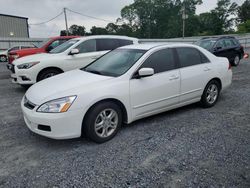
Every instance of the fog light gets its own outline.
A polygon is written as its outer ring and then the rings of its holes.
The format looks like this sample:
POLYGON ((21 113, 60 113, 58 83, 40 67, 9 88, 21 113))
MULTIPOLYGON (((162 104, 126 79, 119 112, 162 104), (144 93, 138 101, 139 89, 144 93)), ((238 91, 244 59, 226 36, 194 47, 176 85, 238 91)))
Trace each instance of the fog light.
POLYGON ((23 81, 31 81, 28 77, 24 76, 20 76, 23 81))

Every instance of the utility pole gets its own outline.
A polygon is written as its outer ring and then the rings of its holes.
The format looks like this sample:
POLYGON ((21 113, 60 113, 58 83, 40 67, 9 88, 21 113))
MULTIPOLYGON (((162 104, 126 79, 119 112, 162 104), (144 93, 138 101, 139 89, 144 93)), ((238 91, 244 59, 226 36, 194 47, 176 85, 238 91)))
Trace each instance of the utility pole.
POLYGON ((183 2, 183 8, 181 9, 182 13, 183 27, 183 40, 185 37, 185 22, 188 17, 188 15, 186 15, 186 11, 185 0, 183 2))
POLYGON ((184 2, 183 9, 182 17, 183 21, 183 40, 185 37, 185 15, 186 17, 185 13, 186 11, 185 10, 186 6, 185 8, 185 4, 184 2))
POLYGON ((63 10, 65 18, 66 32, 67 37, 69 35, 68 24, 67 19, 66 8, 63 8, 63 10))

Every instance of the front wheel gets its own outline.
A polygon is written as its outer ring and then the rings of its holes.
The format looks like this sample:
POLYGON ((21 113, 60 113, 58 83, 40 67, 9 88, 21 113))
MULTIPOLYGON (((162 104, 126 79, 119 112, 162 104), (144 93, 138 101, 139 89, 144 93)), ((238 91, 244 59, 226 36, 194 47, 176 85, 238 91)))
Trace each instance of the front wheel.
POLYGON ((1 55, 3 56, 0 56, 0 62, 7 62, 7 57, 5 55, 1 55))
POLYGON ((52 77, 61 73, 63 73, 59 70, 55 69, 50 68, 52 69, 48 69, 41 72, 38 76, 37 82, 38 81, 39 81, 52 77))
POLYGON ((105 142, 113 138, 117 133, 121 127, 122 121, 122 112, 119 106, 116 104, 112 102, 104 102, 96 105, 90 109, 85 118, 83 124, 83 131, 86 136, 90 139, 94 141, 94 142, 101 143, 105 142))
POLYGON ((220 93, 220 85, 217 80, 213 80, 209 82, 205 88, 205 89, 202 96, 201 101, 200 101, 203 107, 208 108, 214 106, 218 100, 220 93))

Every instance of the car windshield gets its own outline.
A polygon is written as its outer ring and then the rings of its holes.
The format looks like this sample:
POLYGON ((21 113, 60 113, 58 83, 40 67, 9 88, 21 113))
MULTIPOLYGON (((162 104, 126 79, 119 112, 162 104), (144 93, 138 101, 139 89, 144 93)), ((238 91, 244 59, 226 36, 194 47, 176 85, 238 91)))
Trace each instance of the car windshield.
POLYGON ((51 40, 52 39, 48 39, 46 40, 45 40, 37 45, 36 44, 37 48, 41 48, 51 40))
POLYGON ((65 42, 49 52, 50 53, 61 53, 65 51, 72 46, 78 42, 80 40, 71 40, 66 42, 65 42))
POLYGON ((108 76, 116 77, 120 76, 129 70, 137 61, 146 51, 145 50, 131 49, 117 49, 115 50, 110 52, 98 59, 94 62, 81 70, 92 73, 97 74, 108 76))
POLYGON ((217 41, 211 40, 201 40, 195 43, 195 44, 208 50, 212 49, 212 48, 216 42, 217 41))

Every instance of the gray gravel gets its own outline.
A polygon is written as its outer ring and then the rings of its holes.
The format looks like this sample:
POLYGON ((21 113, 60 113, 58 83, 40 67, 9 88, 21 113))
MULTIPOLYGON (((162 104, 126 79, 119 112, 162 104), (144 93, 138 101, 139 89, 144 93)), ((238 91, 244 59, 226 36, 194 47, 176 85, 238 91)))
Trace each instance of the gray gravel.
POLYGON ((250 60, 244 62, 238 67, 233 69, 234 75, 232 86, 223 94, 215 107, 208 109, 204 109, 195 104, 145 119, 124 127, 114 139, 106 143, 99 145, 84 139, 77 139, 62 141, 56 141, 33 134, 27 129, 23 120, 20 108, 20 101, 25 92, 23 88, 10 83, 9 74, 3 62, 0 67, 0 187, 250 187, 250 60))

